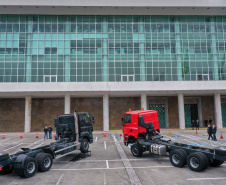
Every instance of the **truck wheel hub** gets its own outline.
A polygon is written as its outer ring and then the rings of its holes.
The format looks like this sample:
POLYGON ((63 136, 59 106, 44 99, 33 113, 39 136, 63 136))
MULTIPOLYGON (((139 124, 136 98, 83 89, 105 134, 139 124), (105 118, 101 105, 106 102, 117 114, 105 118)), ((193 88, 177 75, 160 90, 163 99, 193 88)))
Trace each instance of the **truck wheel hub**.
POLYGON ((172 159, 174 163, 175 164, 179 164, 180 162, 180 158, 177 154, 173 154, 172 159))
POLYGON ((33 173, 35 169, 35 163, 33 162, 29 162, 27 166, 27 172, 29 173, 33 173))
POLYGON ((190 160, 190 165, 194 168, 198 168, 199 166, 199 161, 196 157, 192 157, 190 160))
POLYGON ((133 152, 136 156, 138 153, 138 152, 137 148, 133 148, 133 152))
POLYGON ((44 167, 47 168, 50 166, 51 161, 49 157, 47 157, 44 161, 44 167))

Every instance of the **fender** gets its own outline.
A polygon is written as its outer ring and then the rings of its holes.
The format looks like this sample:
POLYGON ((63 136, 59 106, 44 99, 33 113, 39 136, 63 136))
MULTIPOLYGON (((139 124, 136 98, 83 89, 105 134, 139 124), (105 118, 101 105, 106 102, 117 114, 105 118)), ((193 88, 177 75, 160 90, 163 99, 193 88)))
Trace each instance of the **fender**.
POLYGON ((14 173, 19 174, 17 175, 22 175, 22 169, 24 168, 24 164, 26 159, 28 156, 24 154, 20 154, 22 155, 19 155, 13 163, 14 165, 14 173))

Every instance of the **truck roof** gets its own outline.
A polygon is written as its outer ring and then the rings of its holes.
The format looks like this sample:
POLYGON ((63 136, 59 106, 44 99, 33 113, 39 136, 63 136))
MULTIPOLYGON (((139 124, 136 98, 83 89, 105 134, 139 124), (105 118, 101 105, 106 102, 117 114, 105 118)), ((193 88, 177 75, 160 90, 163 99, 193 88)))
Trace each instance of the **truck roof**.
POLYGON ((133 114, 134 115, 142 113, 153 113, 158 111, 155 110, 134 110, 136 111, 126 112, 124 113, 127 114, 133 114))

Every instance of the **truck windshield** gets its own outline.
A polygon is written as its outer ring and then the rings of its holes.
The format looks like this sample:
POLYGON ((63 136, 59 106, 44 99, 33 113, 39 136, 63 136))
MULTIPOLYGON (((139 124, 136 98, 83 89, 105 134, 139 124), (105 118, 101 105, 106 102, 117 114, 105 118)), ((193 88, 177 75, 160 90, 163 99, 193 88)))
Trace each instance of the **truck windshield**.
POLYGON ((131 123, 131 114, 125 114, 124 124, 125 123, 131 123))

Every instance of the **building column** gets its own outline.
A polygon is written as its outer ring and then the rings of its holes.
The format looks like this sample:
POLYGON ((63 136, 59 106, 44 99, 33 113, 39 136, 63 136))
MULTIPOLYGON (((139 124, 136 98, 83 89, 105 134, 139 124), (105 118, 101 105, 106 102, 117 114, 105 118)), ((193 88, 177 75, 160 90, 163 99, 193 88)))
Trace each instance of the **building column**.
MULTIPOLYGON (((102 41, 102 54, 103 70, 103 81, 106 82, 108 81, 108 38, 104 38, 102 41)), ((108 30, 107 25, 107 18, 105 15, 103 18, 102 28, 102 32, 105 34, 107 34, 108 30)))
MULTIPOLYGON (((70 82, 70 40, 69 40, 65 38, 65 45, 68 47, 64 49, 64 75, 65 78, 64 79, 65 82, 70 82)), ((66 16, 65 25, 65 31, 66 33, 70 33, 70 20, 69 16, 66 16)))
POLYGON ((109 96, 110 95, 106 94, 104 95, 103 96, 103 125, 104 131, 109 131, 109 96))
POLYGON ((145 94, 141 94, 141 111, 143 107, 145 111, 146 109, 147 111, 147 95, 145 94))
POLYGON ((24 132, 29 133, 27 132, 31 132, 31 108, 32 104, 31 103, 31 96, 26 96, 25 99, 25 123, 24 132))
POLYGON ((211 24, 211 28, 212 40, 212 47, 211 45, 213 55, 214 69, 214 80, 219 80, 218 65, 218 56, 216 47, 217 47, 216 39, 215 24, 215 17, 211 16, 210 20, 211 24))
POLYGON ((65 99, 64 108, 64 113, 66 114, 70 114, 71 113, 70 109, 71 105, 71 99, 70 95, 65 95, 65 99))
POLYGON ((215 93, 214 96, 214 105, 215 121, 216 127, 220 129, 223 128, 222 123, 222 119, 221 104, 221 100, 220 93, 215 93))
POLYGON ((26 55, 27 53, 26 58, 26 82, 31 82, 31 50, 32 44, 31 46, 32 38, 32 17, 30 16, 28 16, 27 29, 28 29, 27 32, 26 36, 27 36, 26 40, 27 40, 26 44, 27 44, 26 48, 27 50, 26 55))
POLYGON ((202 118, 202 110, 201 97, 199 97, 198 102, 198 116, 200 127, 203 127, 204 126, 202 118))
POLYGON ((179 118, 179 125, 180 129, 185 129, 185 123, 184 108, 184 97, 182 93, 179 93, 178 96, 178 104, 179 118))
POLYGON ((165 127, 168 128, 169 128, 169 122, 168 109, 168 99, 166 96, 165 101, 165 105, 164 103, 165 109, 165 127))
POLYGON ((181 45, 181 37, 180 26, 178 17, 176 17, 175 20, 175 25, 176 41, 176 49, 177 65, 177 69, 178 81, 182 81, 183 80, 182 75, 182 60, 181 45))
POLYGON ((145 53, 145 42, 144 27, 144 18, 142 15, 139 19, 139 45, 140 61, 140 81, 146 81, 146 68, 145 53))

